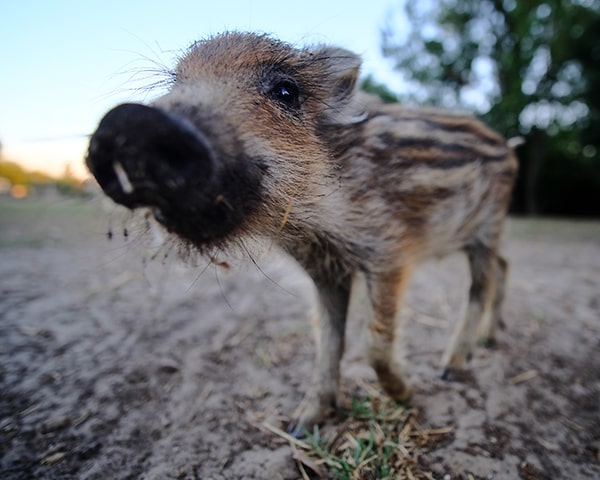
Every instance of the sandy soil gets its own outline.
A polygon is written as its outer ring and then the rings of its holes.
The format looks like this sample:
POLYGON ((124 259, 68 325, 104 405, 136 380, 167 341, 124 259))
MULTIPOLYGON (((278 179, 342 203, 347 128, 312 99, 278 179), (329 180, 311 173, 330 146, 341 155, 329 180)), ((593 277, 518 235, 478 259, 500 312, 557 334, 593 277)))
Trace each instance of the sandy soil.
MULTIPOLYGON (((259 260, 260 270, 252 263, 229 269, 201 262, 195 267, 180 262, 171 248, 161 248, 143 227, 95 204, 64 200, 19 203, 0 199, 0 477, 4 479, 54 478, 107 479, 300 479, 289 445, 261 425, 283 426, 309 382, 314 348, 308 318, 312 296, 311 284, 295 265, 277 253, 259 260)), ((471 363, 471 373, 461 382, 449 383, 438 379, 438 363, 452 324, 458 317, 468 286, 466 263, 461 255, 424 265, 413 280, 404 309, 407 372, 415 392, 411 401, 426 428, 448 428, 449 432, 419 460, 439 479, 600 479, 600 222, 512 221, 505 248, 511 267, 503 329, 493 350, 479 349, 471 363)), ((344 364, 343 391, 348 392, 375 378, 366 364, 362 342, 362 291, 357 292, 344 364)))

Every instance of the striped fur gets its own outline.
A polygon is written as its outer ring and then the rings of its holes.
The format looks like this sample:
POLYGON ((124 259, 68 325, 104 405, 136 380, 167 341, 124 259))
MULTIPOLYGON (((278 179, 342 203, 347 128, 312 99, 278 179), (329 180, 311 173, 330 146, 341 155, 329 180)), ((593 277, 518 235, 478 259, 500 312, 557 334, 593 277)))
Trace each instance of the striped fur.
MULTIPOLYGON (((396 400, 406 399, 409 393, 394 351, 397 313, 412 270, 423 259, 461 250, 469 257, 472 277, 467 313, 457 326, 443 359, 445 374, 464 367, 479 334, 491 340, 499 320, 507 265, 498 252, 499 239, 518 165, 506 141, 474 118, 433 109, 419 109, 385 104, 356 90, 360 57, 345 50, 324 46, 299 50, 263 35, 228 33, 195 44, 180 60, 171 92, 154 102, 153 107, 181 119, 187 128, 197 129, 208 142, 205 150, 219 161, 218 170, 226 180, 211 206, 205 195, 187 195, 176 208, 168 208, 158 217, 171 231, 198 248, 222 247, 248 237, 269 237, 297 259, 316 283, 321 308, 319 341, 313 382, 292 421, 291 430, 297 434, 319 421, 336 401, 348 302, 355 273, 364 273, 374 314, 370 322, 370 360, 385 390, 396 400), (236 212, 239 221, 226 229, 215 228, 214 222, 236 212), (188 212, 167 218, 169 211, 188 212), (213 209, 208 221, 201 213, 213 209)), ((144 168, 137 164, 136 176, 144 168)), ((135 194, 135 183, 127 188, 135 194)))

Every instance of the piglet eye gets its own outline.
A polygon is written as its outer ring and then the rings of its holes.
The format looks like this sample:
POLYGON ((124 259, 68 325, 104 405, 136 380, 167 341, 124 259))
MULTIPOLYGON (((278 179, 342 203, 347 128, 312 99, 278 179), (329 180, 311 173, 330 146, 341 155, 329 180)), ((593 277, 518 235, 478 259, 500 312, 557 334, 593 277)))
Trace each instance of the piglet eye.
POLYGON ((283 104, 290 107, 297 108, 299 107, 299 89, 297 85, 291 81, 287 80, 278 82, 271 91, 272 97, 283 104))

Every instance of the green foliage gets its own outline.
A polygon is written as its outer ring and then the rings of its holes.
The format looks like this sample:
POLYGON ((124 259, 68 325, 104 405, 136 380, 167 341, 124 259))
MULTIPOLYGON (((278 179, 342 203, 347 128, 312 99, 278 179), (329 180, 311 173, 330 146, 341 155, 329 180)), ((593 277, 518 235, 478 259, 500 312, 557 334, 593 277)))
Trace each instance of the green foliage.
MULTIPOLYGON (((577 191, 576 181, 585 183, 584 192, 600 191, 600 99, 595 93, 600 86, 600 0, 429 0, 425 1, 407 0, 406 12, 411 28, 407 34, 399 35, 391 24, 383 30, 383 50, 385 55, 394 59, 398 70, 408 82, 409 86, 402 100, 432 103, 443 107, 467 109, 479 115, 494 128, 509 138, 518 135, 526 137, 527 146, 520 151, 521 171, 515 199, 519 209, 557 213, 558 203, 539 197, 542 193, 557 192, 561 185, 541 185, 540 182, 562 182, 569 192, 577 191)), ((573 197, 563 196, 562 203, 575 202, 578 206, 558 208, 563 212, 600 214, 600 202, 586 194, 573 197)))
POLYGON ((13 162, 6 161, 2 161, 0 164, 0 177, 5 178, 13 185, 18 184, 22 184, 24 185, 29 183, 29 176, 27 172, 19 165, 13 162))
POLYGON ((22 185, 28 187, 33 187, 28 193, 36 192, 39 188, 37 187, 55 186, 58 193, 69 196, 84 197, 88 195, 83 189, 82 181, 76 178, 68 167, 60 178, 56 179, 46 174, 35 171, 32 172, 25 169, 16 162, 6 161, 0 161, 0 178, 5 179, 12 185, 22 185))
POLYGON ((395 103, 399 101, 399 97, 386 86, 376 81, 372 75, 368 75, 362 82, 360 86, 361 90, 376 95, 385 103, 395 103))

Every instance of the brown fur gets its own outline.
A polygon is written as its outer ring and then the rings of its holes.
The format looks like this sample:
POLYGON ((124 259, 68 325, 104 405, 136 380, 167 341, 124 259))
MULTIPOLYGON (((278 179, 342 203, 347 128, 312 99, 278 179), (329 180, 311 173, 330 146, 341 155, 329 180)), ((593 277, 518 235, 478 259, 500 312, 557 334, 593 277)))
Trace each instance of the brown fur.
MULTIPOLYGON (((370 360, 384 389, 397 401, 410 395, 394 353, 395 325, 399 304, 414 266, 423 259, 464 249, 468 256, 473 278, 466 315, 458 324, 442 361, 446 372, 464 367, 479 335, 492 340, 499 319, 507 265, 498 252, 498 243, 517 168, 515 157, 503 139, 474 118, 431 109, 416 109, 384 104, 355 90, 361 60, 351 52, 327 46, 298 50, 268 37, 230 32, 195 44, 180 60, 171 92, 156 101, 152 107, 180 118, 201 133, 227 182, 203 199, 222 219, 239 212, 234 228, 210 238, 193 233, 212 229, 201 214, 171 215, 164 212, 165 204, 158 201, 158 217, 171 231, 202 249, 212 245, 223 247, 232 241, 255 236, 272 238, 304 267, 317 286, 321 309, 320 334, 313 382, 291 425, 295 433, 319 421, 336 400, 344 338, 345 322, 352 280, 357 272, 365 274, 374 314, 370 324, 370 360), (297 93, 296 102, 287 102, 285 93, 297 93)), ((95 173, 101 134, 91 142, 88 164, 95 173)), ((179 201, 191 212, 200 211, 185 194, 179 201)), ((130 168, 129 176, 139 175, 130 168)), ((132 190, 139 188, 132 179, 132 190)))

